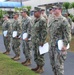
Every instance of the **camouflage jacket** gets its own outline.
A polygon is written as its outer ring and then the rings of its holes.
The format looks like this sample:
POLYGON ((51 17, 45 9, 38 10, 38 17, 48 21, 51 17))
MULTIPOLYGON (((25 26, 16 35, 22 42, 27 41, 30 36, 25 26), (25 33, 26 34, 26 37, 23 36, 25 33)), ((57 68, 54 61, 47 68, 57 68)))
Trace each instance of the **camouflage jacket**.
POLYGON ((30 38, 31 34, 31 25, 32 27, 31 23, 32 24, 30 17, 26 17, 28 18, 23 18, 22 21, 22 34, 25 33, 29 34, 28 35, 27 39, 28 38, 30 38))
POLYGON ((32 30, 32 42, 34 43, 38 43, 39 45, 40 42, 44 43, 47 35, 47 29, 46 31, 47 25, 46 21, 44 17, 40 17, 40 18, 34 20, 34 24, 32 30))
POLYGON ((71 26, 72 28, 72 21, 70 17, 67 17, 67 19, 69 23, 71 26))
POLYGON ((12 25, 12 32, 15 31, 17 31, 17 36, 18 38, 21 34, 21 21, 19 19, 15 20, 14 18, 12 25))
POLYGON ((49 30, 50 38, 50 43, 52 46, 56 46, 57 45, 57 41, 62 39, 64 43, 64 44, 66 47, 69 42, 70 42, 71 38, 71 30, 70 25, 67 20, 66 18, 61 15, 60 17, 56 18, 52 21, 51 22, 49 26, 49 30))
POLYGON ((11 36, 11 24, 9 19, 7 20, 5 20, 2 25, 2 31, 6 31, 7 30, 8 31, 7 36, 11 36))

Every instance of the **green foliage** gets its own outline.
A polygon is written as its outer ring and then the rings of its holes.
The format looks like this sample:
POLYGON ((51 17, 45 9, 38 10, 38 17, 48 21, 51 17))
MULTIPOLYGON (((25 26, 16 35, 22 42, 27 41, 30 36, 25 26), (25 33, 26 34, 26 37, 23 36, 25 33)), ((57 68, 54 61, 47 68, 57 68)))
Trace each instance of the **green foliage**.
POLYGON ((69 16, 72 20, 74 23, 74 15, 70 14, 69 16))
POLYGON ((71 14, 69 16, 72 20, 73 15, 71 14))
POLYGON ((1 8, 0 10, 0 20, 3 16, 3 15, 7 13, 7 12, 2 10, 1 8))
POLYGON ((14 8, 15 12, 18 12, 18 8, 14 8))
POLYGON ((31 6, 29 6, 25 7, 28 9, 29 12, 31 10, 31 6))
POLYGON ((72 2, 70 6, 72 7, 70 8, 74 8, 74 2, 72 2))
POLYGON ((74 23, 74 17, 73 15, 72 20, 74 23))
POLYGON ((69 9, 70 5, 70 3, 68 2, 64 2, 63 5, 64 8, 65 6, 65 9, 69 9))
POLYGON ((0 19, 3 17, 1 8, 0 11, 0 19))

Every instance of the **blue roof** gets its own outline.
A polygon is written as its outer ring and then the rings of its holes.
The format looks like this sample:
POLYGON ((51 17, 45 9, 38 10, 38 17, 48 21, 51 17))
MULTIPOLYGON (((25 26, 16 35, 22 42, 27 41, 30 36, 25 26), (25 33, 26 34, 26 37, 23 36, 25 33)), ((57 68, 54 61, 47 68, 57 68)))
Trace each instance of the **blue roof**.
POLYGON ((17 7, 21 7, 21 2, 0 2, 0 7, 3 8, 1 7, 12 8, 17 7))

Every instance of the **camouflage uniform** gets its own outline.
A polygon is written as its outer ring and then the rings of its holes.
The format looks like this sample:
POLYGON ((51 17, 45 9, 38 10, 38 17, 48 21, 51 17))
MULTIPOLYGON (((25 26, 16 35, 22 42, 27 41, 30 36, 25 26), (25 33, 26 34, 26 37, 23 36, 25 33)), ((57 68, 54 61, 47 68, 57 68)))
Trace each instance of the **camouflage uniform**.
POLYGON ((70 17, 67 17, 67 19, 69 23, 71 26, 72 29, 72 21, 70 17))
MULTIPOLYGON (((30 38, 31 36, 30 32, 31 34, 31 20, 27 15, 27 17, 22 19, 22 38, 24 33, 28 33, 28 37, 26 38, 30 38)), ((31 59, 31 57, 30 50, 31 52, 30 44, 30 40, 29 40, 26 42, 23 38, 23 45, 22 43, 23 52, 25 56, 26 60, 31 59)))
POLYGON ((7 52, 10 52, 10 43, 11 35, 11 31, 10 20, 8 19, 9 20, 5 20, 2 25, 2 30, 5 31, 7 30, 8 31, 7 34, 7 38, 6 36, 5 38, 3 34, 4 43, 5 47, 7 52))
POLYGON ((42 66, 44 65, 44 55, 40 55, 39 50, 39 46, 41 41, 44 45, 47 33, 46 30, 47 25, 46 21, 44 17, 40 17, 40 18, 34 20, 34 23, 32 31, 32 40, 34 53, 34 61, 35 61, 37 65, 42 66))
POLYGON ((66 47, 69 42, 70 44, 71 36, 71 32, 70 25, 67 20, 67 19, 62 16, 61 16, 57 18, 56 18, 52 21, 51 21, 49 26, 50 40, 50 48, 49 52, 50 60, 52 67, 52 69, 54 73, 54 75, 64 75, 64 62, 66 58, 67 52, 67 50, 63 52, 58 50, 57 43, 57 41, 62 39, 64 43, 64 44, 66 47))
POLYGON ((16 56, 19 56, 20 54, 20 41, 19 37, 21 34, 21 23, 19 19, 16 19, 15 21, 15 18, 12 24, 12 34, 13 32, 13 31, 17 31, 17 37, 15 37, 13 38, 12 36, 12 48, 16 56))

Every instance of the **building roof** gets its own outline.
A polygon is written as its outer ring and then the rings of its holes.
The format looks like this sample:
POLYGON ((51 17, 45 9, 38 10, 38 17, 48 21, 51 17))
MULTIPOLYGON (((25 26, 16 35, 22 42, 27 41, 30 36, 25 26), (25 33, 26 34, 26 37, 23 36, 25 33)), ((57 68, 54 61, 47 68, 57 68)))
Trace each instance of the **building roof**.
POLYGON ((22 2, 0 2, 0 8, 9 8, 20 7, 22 6, 21 3, 22 2))

